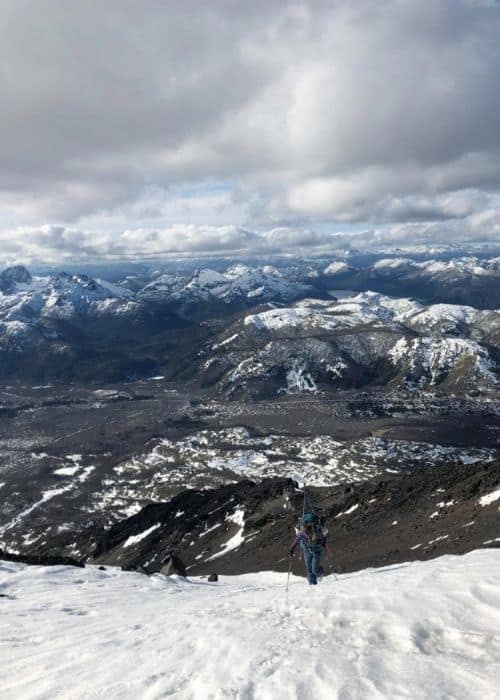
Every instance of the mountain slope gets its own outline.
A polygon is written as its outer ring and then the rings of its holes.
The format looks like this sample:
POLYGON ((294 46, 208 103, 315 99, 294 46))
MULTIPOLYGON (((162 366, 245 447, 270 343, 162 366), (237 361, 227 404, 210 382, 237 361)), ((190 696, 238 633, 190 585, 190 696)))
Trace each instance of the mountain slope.
MULTIPOLYGON (((348 571, 451 553, 463 553, 495 540, 499 533, 500 517, 500 461, 481 465, 451 465, 411 470, 394 478, 389 477, 337 487, 312 489, 309 494, 328 531, 333 560, 326 563, 326 570, 348 571)), ((172 550, 182 558, 190 573, 201 574, 214 570, 227 574, 286 569, 285 557, 303 507, 303 494, 295 489, 291 479, 265 479, 258 483, 243 481, 213 489, 184 491, 168 502, 150 504, 135 515, 112 526, 107 532, 73 534, 73 547, 66 547, 66 552, 90 551, 96 533, 98 545, 94 555, 96 561, 151 572, 158 571, 165 554, 172 550)), ((302 566, 295 562, 294 571, 302 573, 302 566)), ((42 552, 45 548, 39 544, 33 551, 42 552)))
POLYGON ((271 300, 288 302, 305 296, 313 291, 312 285, 296 280, 293 276, 269 266, 254 268, 240 264, 228 267, 223 273, 208 269, 201 269, 188 276, 169 273, 159 275, 139 292, 139 298, 153 302, 191 304, 219 303, 241 307, 248 307, 260 302, 271 300))
POLYGON ((364 292, 355 296, 329 301, 306 299, 287 307, 260 308, 246 315, 221 333, 219 338, 200 353, 201 361, 200 371, 207 385, 216 383, 219 390, 231 398, 248 395, 264 398, 281 393, 303 393, 338 387, 342 388, 374 384, 388 384, 410 388, 438 388, 445 391, 460 392, 490 390, 496 386, 495 367, 499 352, 500 313, 496 311, 481 311, 468 306, 438 305, 425 306, 412 299, 396 299, 372 292, 364 292))
MULTIPOLYGON (((422 275, 430 275, 440 289, 446 289, 451 275, 454 284, 461 284, 463 274, 475 277, 481 285, 498 284, 498 269, 493 259, 484 268, 475 260, 418 263, 392 259, 375 262, 364 282, 352 278, 358 272, 341 262, 328 265, 324 274, 303 261, 296 265, 252 267, 240 264, 227 267, 223 272, 203 268, 189 273, 152 273, 150 278, 126 279, 119 285, 77 274, 56 273, 50 277, 33 276, 21 265, 0 272, 0 376, 42 381, 56 377, 73 379, 80 374, 100 381, 132 378, 153 373, 210 384, 225 375, 219 390, 234 396, 246 393, 241 384, 249 374, 256 395, 264 393, 312 391, 323 385, 351 387, 374 383, 384 384, 391 379, 421 388, 443 382, 432 367, 428 373, 423 366, 431 364, 436 353, 427 354, 422 346, 410 354, 420 356, 416 364, 411 357, 397 370, 387 352, 402 336, 443 335, 438 356, 452 361, 451 390, 480 389, 491 385, 490 350, 500 356, 500 327, 497 310, 483 311, 466 305, 435 304, 427 307, 409 298, 393 299, 370 290, 335 302, 327 299, 336 286, 354 286, 378 289, 381 278, 399 297, 408 287, 400 283, 401 269, 410 270, 417 288, 422 275), (243 353, 237 365, 217 362, 217 354, 232 351, 236 337, 256 351, 250 359, 243 353), (205 337, 222 335, 214 344, 215 356, 205 352, 204 365, 198 369, 195 356, 205 337), (228 329, 237 314, 245 314, 246 330, 228 329), (407 381, 402 373, 406 366, 412 368, 407 381), (448 337, 463 339, 466 343, 449 342, 448 337)), ((490 308, 494 296, 486 294, 490 308)))
POLYGON ((286 574, 263 574, 221 579, 219 583, 127 573, 116 570, 29 567, 0 562, 1 599, 0 636, 4 641, 0 680, 0 693, 5 700, 107 697, 111 700, 175 697, 190 700, 282 699, 311 698, 315 700, 410 697, 414 700, 437 698, 467 698, 471 700, 492 700, 496 695, 500 657, 500 551, 479 550, 463 557, 444 557, 433 561, 326 579, 314 590, 293 576, 286 594, 286 574))
POLYGON ((192 348, 210 331, 202 326, 217 317, 223 325, 225 318, 235 312, 272 299, 284 302, 291 302, 313 292, 312 287, 295 278, 294 272, 288 276, 271 267, 254 268, 238 265, 227 268, 224 274, 211 270, 199 270, 189 275, 163 274, 141 285, 127 278, 121 285, 91 278, 84 275, 59 273, 49 277, 33 277, 22 265, 6 269, 0 275, 0 377, 15 377, 29 380, 89 378, 99 380, 128 379, 138 376, 167 373, 176 377, 178 360, 185 355, 184 344, 192 348))
POLYGON ((386 294, 398 296, 415 296, 429 303, 443 303, 472 305, 484 309, 494 309, 500 307, 500 265, 499 258, 482 259, 472 256, 421 260, 408 257, 382 257, 354 266, 348 265, 343 261, 334 261, 324 268, 321 281, 325 289, 347 289, 360 291, 373 290, 386 294))

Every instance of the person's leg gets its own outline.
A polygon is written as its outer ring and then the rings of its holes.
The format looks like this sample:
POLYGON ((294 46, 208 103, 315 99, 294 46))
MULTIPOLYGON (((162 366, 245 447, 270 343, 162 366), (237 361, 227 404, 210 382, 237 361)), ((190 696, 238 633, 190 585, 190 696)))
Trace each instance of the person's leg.
POLYGON ((316 579, 323 575, 323 569, 321 565, 321 552, 314 552, 312 557, 311 568, 313 574, 316 579))
POLYGON ((311 585, 317 585, 317 576, 316 565, 315 560, 316 562, 316 556, 314 550, 309 550, 309 576, 308 578, 311 585))
POLYGON ((302 549, 308 582, 312 585, 316 584, 317 582, 316 576, 313 573, 312 568, 312 564, 313 554, 309 548, 305 546, 302 546, 302 549))

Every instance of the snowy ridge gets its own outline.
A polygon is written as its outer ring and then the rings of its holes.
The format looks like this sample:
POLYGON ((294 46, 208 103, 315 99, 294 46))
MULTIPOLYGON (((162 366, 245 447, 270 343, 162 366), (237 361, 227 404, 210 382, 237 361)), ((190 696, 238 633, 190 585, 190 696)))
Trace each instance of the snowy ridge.
MULTIPOLYGON (((482 260, 474 256, 463 256, 449 260, 429 259, 422 261, 415 260, 410 257, 392 257, 382 258, 374 262, 371 269, 376 273, 386 274, 389 272, 421 274, 427 276, 435 276, 445 278, 458 278, 470 276, 493 276, 498 274, 498 259, 493 258, 482 260)), ((405 251, 411 254, 412 249, 405 251)))
POLYGON ((38 318, 49 318, 70 319, 76 314, 104 314, 108 312, 126 314, 136 307, 132 299, 132 293, 125 289, 109 283, 97 281, 82 275, 70 275, 62 273, 49 278, 35 277, 24 283, 15 283, 8 294, 0 294, 0 319, 6 323, 14 322, 30 324, 38 318))
POLYGON ((0 693, 5 700, 22 700, 103 697, 114 699, 176 697, 185 700, 215 700, 245 698, 252 700, 311 698, 326 700, 333 698, 463 698, 481 700, 496 698, 500 655, 500 550, 479 550, 462 557, 445 556, 438 559, 326 578, 315 590, 309 590, 303 579, 293 577, 286 595, 286 574, 258 574, 223 578, 219 583, 127 573, 111 568, 101 572, 96 568, 36 567, 0 562, 0 589, 3 596, 0 635, 5 642, 0 673, 0 693))
POLYGON ((468 361, 472 364, 472 371, 478 381, 490 382, 493 386, 497 384, 497 380, 492 371, 494 364, 490 359, 487 350, 473 341, 456 338, 440 338, 436 339, 424 338, 419 338, 409 341, 405 338, 401 338, 394 346, 389 353, 394 364, 407 364, 408 373, 405 378, 405 382, 408 387, 415 386, 435 386, 444 378, 468 361))
POLYGON ((158 274, 153 281, 136 289, 133 279, 128 278, 120 285, 101 280, 95 280, 83 275, 58 274, 51 277, 34 277, 22 266, 6 269, 0 275, 0 335, 15 337, 28 336, 37 321, 49 319, 70 320, 79 315, 94 317, 130 317, 152 302, 170 303, 175 302, 221 302, 225 304, 244 301, 249 305, 274 299, 289 302, 302 297, 313 290, 310 286, 289 279, 274 267, 252 268, 242 265, 229 267, 224 274, 208 269, 202 269, 188 276, 169 274, 158 274))
POLYGON ((291 308, 280 308, 246 316, 245 325, 253 324, 260 329, 272 330, 301 325, 329 330, 355 327, 380 321, 394 328, 399 324, 415 329, 432 327, 442 323, 460 323, 470 324, 491 321, 496 328, 500 328, 500 311, 483 311, 463 305, 439 304, 425 306, 414 300, 403 298, 398 299, 374 292, 367 291, 336 301, 330 302, 312 299, 304 299, 291 308))
POLYGON ((313 289, 308 285, 296 282, 270 265, 257 268, 239 264, 230 267, 223 273, 208 269, 202 269, 189 276, 165 274, 160 276, 142 289, 138 297, 152 301, 180 301, 185 302, 204 301, 202 302, 219 301, 227 304, 245 300, 252 303, 256 303, 272 300, 291 301, 307 294, 313 289))
MULTIPOLYGON (((156 304, 172 304, 174 315, 181 304, 206 304, 207 312, 212 304, 253 306, 274 299, 281 302, 291 302, 313 291, 311 286, 289 278, 272 267, 253 268, 242 265, 230 266, 224 274, 207 268, 186 276, 178 274, 154 274, 152 282, 129 277, 121 285, 90 278, 85 275, 71 275, 63 272, 51 277, 33 277, 26 268, 19 266, 7 269, 0 273, 0 350, 16 354, 28 350, 37 343, 46 343, 55 354, 68 351, 68 345, 63 342, 54 326, 59 323, 84 327, 86 333, 98 332, 108 320, 116 320, 127 333, 130 329, 129 321, 140 324, 155 319, 156 304)), ((163 313, 156 323, 164 325, 165 321, 163 313)))
POLYGON ((496 310, 483 311, 464 305, 438 304, 426 306, 411 298, 394 298, 375 292, 368 291, 336 300, 303 299, 292 306, 277 307, 247 315, 227 330, 227 336, 211 346, 211 353, 203 368, 212 372, 220 365, 227 372, 219 384, 228 396, 256 387, 257 392, 267 385, 270 393, 314 393, 332 385, 349 386, 381 381, 385 384, 392 381, 407 388, 427 389, 438 386, 459 391, 491 391, 497 386, 496 365, 490 350, 497 349, 500 330, 500 312, 496 310), (374 373, 380 372, 380 381, 374 373))
MULTIPOLYGON (((407 387, 443 386, 449 372, 459 371, 458 391, 468 391, 479 376, 478 392, 493 388, 500 340, 500 314, 498 310, 480 310, 466 304, 424 304, 408 296, 397 298, 371 290, 352 294, 341 290, 336 301, 332 274, 346 263, 335 261, 324 275, 302 262, 287 267, 232 265, 222 272, 205 268, 188 274, 155 272, 114 284, 80 275, 59 274, 52 277, 32 277, 24 267, 11 268, 0 273, 0 352, 4 355, 3 371, 7 376, 15 372, 21 359, 21 372, 28 377, 56 373, 61 361, 71 375, 75 357, 81 357, 88 375, 133 377, 150 369, 152 375, 175 376, 177 363, 193 379, 208 387, 216 384, 221 394, 235 398, 250 391, 261 397, 287 393, 313 393, 334 387, 352 388, 367 384, 386 385, 391 381, 407 387), (433 355, 443 358, 442 373, 419 371, 406 382, 407 366, 429 365, 423 345, 409 344, 415 337, 432 339, 433 355), (395 365, 392 349, 404 336, 413 355, 395 365), (202 337, 210 337, 210 342, 199 351, 188 328, 199 323, 202 337), (162 333, 173 330, 172 351, 165 357, 162 333), (186 355, 182 360, 173 349, 178 341, 187 340, 186 355), (254 307, 243 319, 234 323, 227 316, 254 307), (107 355, 110 339, 116 352, 107 355), (97 353, 88 352, 88 348, 97 346, 97 353), (447 341, 451 337, 468 342, 447 341), (447 368, 445 358, 453 360, 447 368)), ((378 269, 401 270, 407 262, 402 257, 377 261, 378 269)), ((497 297, 474 283, 477 293, 491 305, 497 297)), ((450 261, 426 261, 425 265, 432 266, 450 268, 450 261)), ((477 266, 477 259, 460 260, 463 269, 477 266)), ((389 287, 400 279, 399 272, 390 279, 389 287)), ((359 279, 364 286, 369 281, 366 276, 359 279)), ((492 271, 498 272, 493 261, 489 261, 492 271)), ((411 264, 412 271, 423 263, 411 264)))
POLYGON ((382 257, 374 256, 367 260, 354 255, 346 255, 344 260, 335 260, 323 270, 325 286, 335 292, 336 286, 353 290, 363 290, 370 289, 399 296, 410 296, 415 295, 424 300, 466 304, 483 308, 498 308, 500 304, 500 266, 496 257, 465 256, 457 250, 453 253, 437 249, 424 250, 410 248, 403 250, 386 250, 382 257), (347 260, 354 262, 355 267, 345 266, 347 260))

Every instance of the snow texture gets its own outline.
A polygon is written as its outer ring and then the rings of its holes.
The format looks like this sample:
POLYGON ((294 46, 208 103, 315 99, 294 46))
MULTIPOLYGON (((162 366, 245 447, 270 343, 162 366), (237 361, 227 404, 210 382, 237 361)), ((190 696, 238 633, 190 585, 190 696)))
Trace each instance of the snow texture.
POLYGON ((157 523, 146 530, 136 535, 129 537, 123 545, 124 548, 127 548, 133 545, 149 536, 149 534, 160 527, 160 523, 157 523))
POLYGON ((389 297, 376 292, 366 291, 334 301, 328 301, 313 299, 303 299, 293 307, 279 308, 247 315, 244 322, 246 326, 253 325, 259 330, 274 331, 294 327, 304 327, 326 331, 351 328, 372 323, 382 323, 388 327, 397 328, 397 324, 403 324, 407 327, 425 331, 441 324, 444 330, 455 329, 460 323, 472 324, 490 321, 497 329, 499 325, 498 312, 482 311, 469 306, 446 304, 437 304, 425 306, 412 299, 389 297))
POLYGON ((479 500, 480 505, 484 507, 485 506, 489 505, 500 499, 500 489, 498 489, 493 492, 482 497, 479 500))
POLYGON ((462 363, 468 359, 472 361, 477 378, 486 380, 494 385, 498 382, 492 371, 494 366, 489 357, 487 350, 474 341, 457 338, 416 338, 409 341, 405 338, 400 338, 389 352, 389 356, 394 364, 407 362, 409 371, 406 381, 407 386, 421 386, 428 385, 433 386, 439 383, 443 376, 456 368, 462 363))
POLYGON ((312 289, 307 285, 300 284, 288 279, 275 268, 268 266, 260 268, 254 268, 241 264, 230 266, 223 274, 209 269, 200 270, 187 277, 180 275, 163 274, 152 282, 144 287, 139 294, 139 298, 150 299, 165 299, 186 301, 190 300, 204 301, 217 300, 227 303, 240 299, 259 300, 275 298, 285 300, 292 300, 305 294, 312 289))
MULTIPOLYGON (((238 507, 231 515, 226 518, 226 520, 237 525, 239 529, 227 542, 223 544, 222 549, 207 559, 209 561, 216 559, 225 555, 230 551, 238 548, 244 541, 243 533, 245 524, 244 517, 244 510, 238 507)), ((215 526, 202 534, 206 535, 209 530, 215 529, 215 526)))
POLYGON ((286 393, 297 393, 308 392, 315 393, 317 389, 316 385, 311 375, 307 370, 305 363, 301 363, 296 360, 288 370, 286 376, 287 386, 285 390, 286 393))
POLYGON ((1 561, 0 565, 2 663, 0 667, 0 694, 3 700, 106 698, 112 700, 175 698, 185 700, 253 699, 258 700, 306 700, 408 698, 415 700, 443 699, 492 700, 497 697, 500 656, 500 550, 487 548, 462 557, 448 556, 436 559, 324 579, 317 588, 310 589, 302 578, 292 578, 286 595, 286 574, 267 573, 223 578, 217 583, 119 571, 62 567, 31 567, 1 561))
POLYGON ((328 275, 332 275, 344 273, 349 271, 349 267, 346 263, 338 261, 334 261, 324 269, 323 274, 328 275))

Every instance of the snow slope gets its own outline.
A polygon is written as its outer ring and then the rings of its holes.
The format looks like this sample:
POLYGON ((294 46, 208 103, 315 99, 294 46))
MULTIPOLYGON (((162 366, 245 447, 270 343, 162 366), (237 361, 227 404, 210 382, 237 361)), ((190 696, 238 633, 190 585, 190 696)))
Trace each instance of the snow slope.
POLYGON ((386 698, 491 700, 497 697, 500 662, 500 550, 480 550, 462 557, 449 557, 357 573, 324 580, 317 589, 309 589, 303 579, 292 578, 288 595, 285 591, 286 574, 257 574, 223 579, 219 583, 127 573, 116 570, 29 567, 5 562, 0 563, 0 638, 1 642, 0 693, 3 700, 121 698, 242 699, 333 699, 352 700, 386 698))

